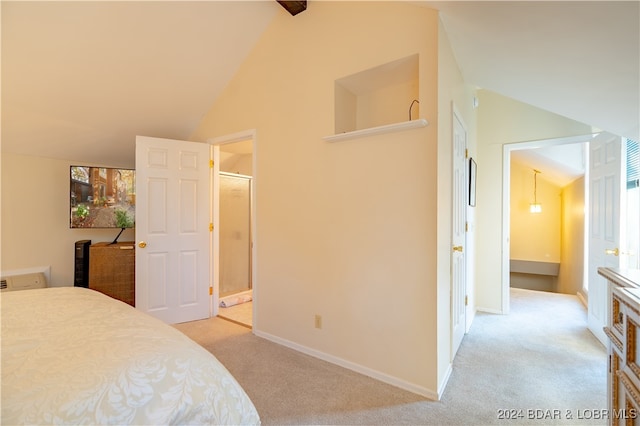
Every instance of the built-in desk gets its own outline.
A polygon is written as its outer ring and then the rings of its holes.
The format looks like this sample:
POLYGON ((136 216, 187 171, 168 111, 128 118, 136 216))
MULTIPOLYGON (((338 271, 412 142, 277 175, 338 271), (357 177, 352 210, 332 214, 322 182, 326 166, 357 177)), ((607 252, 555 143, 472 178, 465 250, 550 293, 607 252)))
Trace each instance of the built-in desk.
POLYGON ((608 346, 609 361, 608 378, 609 424, 613 425, 630 424, 640 426, 640 270, 625 270, 610 268, 598 268, 598 273, 608 280, 608 290, 609 312, 604 330, 609 339, 608 346))
POLYGON ((535 261, 518 259, 510 259, 510 286, 513 287, 539 291, 558 292, 558 278, 560 266, 560 262, 535 261))

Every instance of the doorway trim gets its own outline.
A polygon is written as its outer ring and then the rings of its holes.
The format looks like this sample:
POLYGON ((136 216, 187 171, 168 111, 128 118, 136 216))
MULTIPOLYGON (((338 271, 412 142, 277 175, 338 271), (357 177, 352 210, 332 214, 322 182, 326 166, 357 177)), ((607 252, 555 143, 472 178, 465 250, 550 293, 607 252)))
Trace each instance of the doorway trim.
POLYGON ((256 201, 257 187, 257 129, 250 129, 236 133, 209 139, 206 141, 211 147, 214 164, 211 186, 212 195, 211 212, 213 227, 210 262, 212 270, 213 289, 212 304, 212 316, 217 316, 219 309, 219 236, 219 201, 218 176, 220 156, 218 148, 222 145, 251 140, 252 144, 252 163, 251 220, 251 259, 252 281, 252 295, 253 299, 252 310, 252 330, 257 329, 258 320, 257 309, 259 286, 257 282, 257 246, 256 217, 257 205, 256 201))
MULTIPOLYGON (((595 132, 594 133, 560 138, 552 138, 522 142, 504 143, 503 148, 502 200, 502 288, 502 300, 501 313, 505 315, 509 313, 510 307, 510 231, 510 187, 511 151, 527 149, 534 149, 557 145, 561 145, 579 143, 588 143, 599 133, 595 132)), ((589 222, 585 219, 585 228, 589 222)))

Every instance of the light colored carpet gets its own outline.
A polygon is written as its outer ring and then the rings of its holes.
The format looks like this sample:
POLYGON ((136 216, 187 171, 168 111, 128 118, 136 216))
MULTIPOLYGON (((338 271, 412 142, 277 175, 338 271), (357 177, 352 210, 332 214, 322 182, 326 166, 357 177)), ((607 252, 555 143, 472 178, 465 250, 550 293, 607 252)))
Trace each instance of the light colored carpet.
POLYGON ((179 329, 213 353, 233 374, 255 404, 264 425, 299 424, 440 425, 521 424, 603 424, 607 421, 579 418, 596 410, 606 409, 606 351, 586 328, 586 311, 575 296, 512 289, 511 313, 507 316, 478 313, 469 334, 465 336, 453 366, 453 372, 441 401, 432 401, 351 371, 297 352, 253 335, 247 328, 217 318, 176 325, 179 329), (522 414, 518 419, 499 419, 500 410, 515 410, 507 413, 522 414), (541 414, 557 414, 557 418, 538 419, 541 414))

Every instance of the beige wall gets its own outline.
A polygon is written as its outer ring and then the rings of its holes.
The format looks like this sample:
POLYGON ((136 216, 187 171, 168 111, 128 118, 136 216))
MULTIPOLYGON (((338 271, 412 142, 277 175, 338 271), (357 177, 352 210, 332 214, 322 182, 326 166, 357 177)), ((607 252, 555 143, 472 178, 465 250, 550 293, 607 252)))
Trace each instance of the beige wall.
MULTIPOLYGON (((1 266, 2 272, 7 271, 45 267, 50 266, 51 279, 50 286, 72 286, 74 277, 74 241, 89 239, 94 243, 104 241, 112 241, 118 233, 119 229, 69 229, 69 200, 70 194, 69 165, 86 164, 80 161, 75 162, 20 155, 2 152, 1 167, 2 197, 1 236, 2 251, 1 266)), ((134 230, 128 229, 120 236, 119 241, 134 241, 134 230)), ((131 167, 131 165, 108 165, 118 167, 131 167)))
POLYGON ((503 278, 502 251, 503 241, 502 228, 503 148, 506 144, 587 134, 593 131, 591 127, 555 114, 545 111, 486 90, 480 90, 479 95, 478 124, 478 186, 476 216, 477 242, 477 257, 476 261, 477 271, 476 279, 477 303, 478 308, 490 312, 503 312, 503 278))
MULTIPOLYGON (((356 128, 360 129, 401 122, 409 120, 409 107, 414 99, 416 99, 419 91, 419 85, 418 78, 412 81, 400 84, 396 84, 373 91, 365 95, 358 97, 356 123, 356 128)), ((419 118, 419 104, 415 104, 412 109, 412 119, 419 118)))
POLYGON ((395 382, 424 394, 434 396, 438 388, 437 347, 439 310, 436 285, 437 185, 437 78, 438 17, 435 11, 402 3, 315 2, 312 13, 302 13, 294 19, 283 13, 277 17, 191 138, 201 140, 256 128, 256 231, 257 267, 255 273, 256 333, 395 382), (334 80, 408 56, 419 53, 420 115, 431 122, 426 128, 332 143, 321 140, 334 132, 334 80), (322 315, 322 330, 314 329, 314 315, 322 315))
POLYGON ((582 291, 584 280, 585 220, 585 179, 582 177, 575 180, 562 189, 562 228, 561 262, 558 280, 558 291, 562 293, 575 294, 582 291))
POLYGON ((511 286, 572 294, 578 293, 583 286, 585 217, 584 210, 585 193, 584 177, 579 178, 562 188, 538 176, 538 200, 542 205, 542 214, 530 214, 528 207, 533 198, 533 173, 532 169, 516 161, 511 161, 511 195, 510 202, 511 234, 510 259, 560 263, 559 276, 549 276, 511 273, 511 286))
MULTIPOLYGON (((453 105, 467 129, 467 146, 470 157, 474 157, 477 151, 476 130, 476 114, 472 104, 475 93, 472 87, 465 84, 455 59, 445 31, 441 23, 439 27, 438 62, 438 175, 437 202, 438 216, 437 237, 438 241, 437 254, 438 282, 437 286, 438 302, 438 364, 439 384, 444 381, 449 366, 454 355, 451 351, 450 332, 451 324, 450 297, 451 287, 452 219, 451 215, 452 197, 452 134, 453 124, 453 105)), ((467 271, 467 290, 470 306, 475 306, 475 265, 473 251, 475 242, 474 209, 470 206, 467 210, 467 221, 469 225, 466 248, 468 266, 467 271)), ((470 324, 472 318, 468 318, 467 323, 470 324)), ((471 309, 472 314, 476 311, 471 309)))
POLYGON ((533 169, 519 162, 511 160, 510 191, 510 259, 544 262, 560 263, 561 239, 561 217, 562 209, 561 196, 562 188, 545 179, 542 173, 537 175, 537 201, 542 204, 542 212, 535 214, 530 213, 530 203, 533 203, 533 194, 534 188, 533 169))

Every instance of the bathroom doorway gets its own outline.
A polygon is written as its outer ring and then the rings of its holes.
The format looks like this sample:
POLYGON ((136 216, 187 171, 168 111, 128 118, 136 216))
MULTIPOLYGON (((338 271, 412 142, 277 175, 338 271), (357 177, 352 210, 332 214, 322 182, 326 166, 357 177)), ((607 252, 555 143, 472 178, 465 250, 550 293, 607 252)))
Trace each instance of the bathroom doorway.
POLYGON ((217 176, 214 180, 217 184, 217 216, 216 225, 218 240, 217 270, 218 294, 217 310, 220 317, 247 327, 253 327, 253 213, 253 140, 249 139, 228 143, 223 143, 216 146, 218 153, 214 172, 217 176))
POLYGON ((251 176, 220 172, 220 295, 221 299, 231 295, 246 293, 252 289, 251 250, 251 176))

